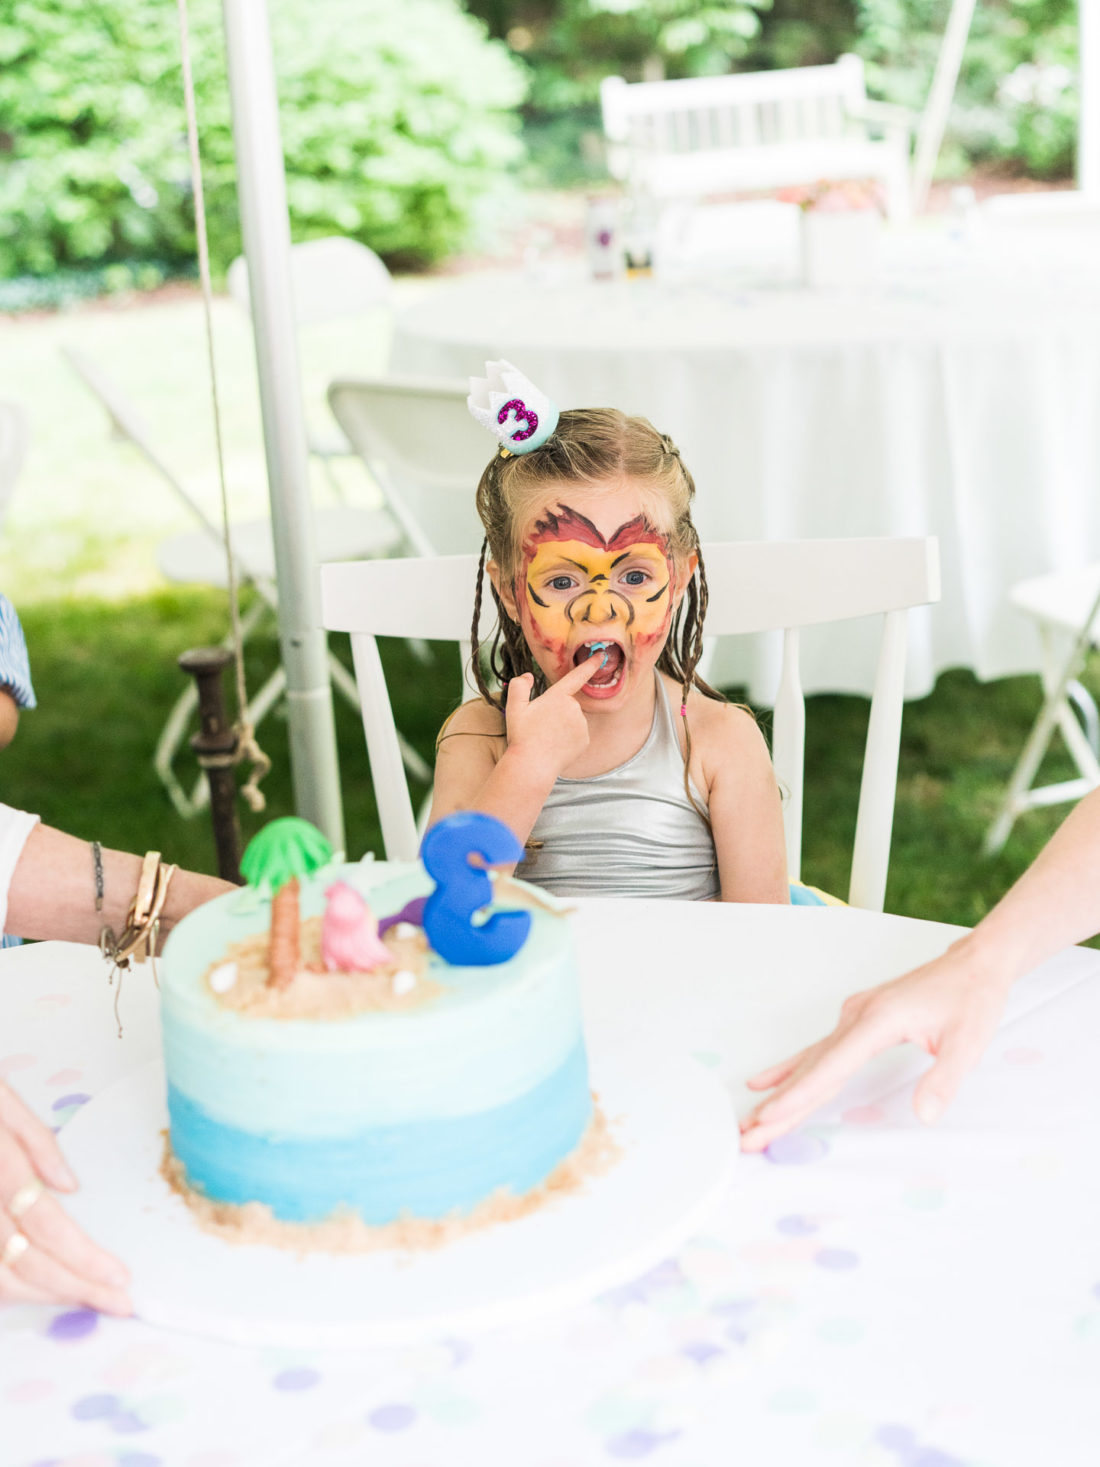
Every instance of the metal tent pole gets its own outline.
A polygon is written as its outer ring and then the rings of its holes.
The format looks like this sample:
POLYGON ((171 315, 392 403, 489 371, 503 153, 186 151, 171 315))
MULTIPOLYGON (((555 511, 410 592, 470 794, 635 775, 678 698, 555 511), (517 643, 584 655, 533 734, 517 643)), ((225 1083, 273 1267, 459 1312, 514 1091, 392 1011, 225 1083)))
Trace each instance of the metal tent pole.
POLYGON ((297 811, 320 827, 337 851, 345 847, 326 635, 321 626, 313 520, 309 487, 307 443, 292 298, 289 222, 272 48, 266 0, 222 0, 243 244, 248 266, 251 309, 260 390, 278 589, 278 618, 282 660, 286 673, 293 789, 297 811))

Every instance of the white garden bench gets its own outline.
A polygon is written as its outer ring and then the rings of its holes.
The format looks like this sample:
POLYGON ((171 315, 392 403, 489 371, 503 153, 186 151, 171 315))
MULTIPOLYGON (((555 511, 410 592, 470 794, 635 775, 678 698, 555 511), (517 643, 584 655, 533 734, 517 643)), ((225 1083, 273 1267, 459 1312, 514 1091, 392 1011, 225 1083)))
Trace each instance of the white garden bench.
POLYGON ((897 221, 909 216, 909 137, 914 120, 906 110, 866 98, 862 60, 847 54, 829 65, 754 73, 628 84, 622 77, 606 77, 601 84, 601 102, 611 173, 635 191, 663 200, 808 184, 824 179, 873 179, 882 184, 888 215, 897 221))

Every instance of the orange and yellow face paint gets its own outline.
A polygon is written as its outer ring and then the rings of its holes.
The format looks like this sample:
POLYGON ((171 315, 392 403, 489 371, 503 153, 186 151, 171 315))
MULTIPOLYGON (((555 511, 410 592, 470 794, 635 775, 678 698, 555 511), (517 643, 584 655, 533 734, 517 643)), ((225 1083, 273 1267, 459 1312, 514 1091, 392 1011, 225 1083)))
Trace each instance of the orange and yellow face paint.
MULTIPOLYGON (((655 665, 668 635, 674 609, 675 571, 667 535, 656 530, 642 514, 621 525, 606 539, 590 519, 561 504, 556 511, 544 513, 524 540, 520 569, 513 590, 520 621, 535 658, 553 680, 570 670, 580 649, 594 641, 615 643, 622 649, 624 670, 641 660, 655 665)), ((597 694, 600 682, 596 678, 586 691, 597 694)))

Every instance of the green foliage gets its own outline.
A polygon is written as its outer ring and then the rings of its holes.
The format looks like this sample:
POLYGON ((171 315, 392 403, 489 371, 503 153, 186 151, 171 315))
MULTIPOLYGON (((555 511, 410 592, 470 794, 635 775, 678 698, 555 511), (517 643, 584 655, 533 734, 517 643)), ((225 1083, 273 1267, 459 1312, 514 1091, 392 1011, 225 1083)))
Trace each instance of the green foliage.
MULTIPOLYGON (((803 66, 830 62, 851 49, 867 60, 869 92, 920 112, 926 102, 949 11, 949 0, 741 0, 733 7, 718 7, 705 0, 518 0, 464 0, 468 8, 520 51, 533 69, 532 93, 525 123, 533 158, 553 182, 574 183, 597 172, 582 145, 601 132, 595 92, 601 76, 615 72, 631 79, 803 66)), ((1070 174, 1076 130, 1077 0, 985 0, 975 11, 941 161, 941 174, 963 173, 977 163, 1054 179, 1070 174)))
POLYGON ((770 8, 771 0, 735 0, 715 5, 702 0, 560 0, 541 39, 527 56, 533 67, 531 102, 536 111, 551 112, 592 103, 598 95, 598 83, 605 74, 620 74, 631 80, 663 76, 680 77, 725 72, 744 55, 760 30, 760 12, 770 8))
POLYGON ((198 276, 194 263, 183 265, 159 261, 117 262, 100 268, 58 269, 46 276, 21 275, 7 280, 0 278, 0 315, 42 310, 57 310, 106 296, 153 290, 170 280, 198 276))
MULTIPOLYGON (((1077 9, 1075 0, 1000 0, 995 4, 976 6, 962 63, 941 164, 941 173, 962 172, 975 163, 1012 164, 1037 177, 1064 177, 1072 172, 1077 118, 1077 9)), ((856 48, 868 63, 868 84, 873 93, 919 110, 926 100, 949 9, 947 0, 858 0, 859 38, 856 48)))
MULTIPOLYGON (((474 200, 519 154, 511 112, 523 98, 524 76, 506 52, 450 0, 285 0, 271 8, 292 229, 296 239, 340 232, 360 239, 384 255, 421 263, 436 259, 461 242, 474 200)), ((120 0, 90 5, 78 0, 7 0, 0 23, 0 262, 0 275, 45 275, 57 268, 137 260, 183 263, 193 258, 194 242, 176 7, 163 0, 120 0)), ((219 0, 190 0, 190 26, 211 251, 217 268, 223 269, 239 249, 233 154, 219 0)))
POLYGON ((298 817, 286 816, 268 822, 250 841, 241 858, 240 869, 247 882, 267 894, 276 893, 293 879, 319 871, 333 859, 332 846, 319 829, 308 821, 298 817))
POLYGON ((564 188, 607 179, 598 98, 601 78, 613 74, 633 80, 692 76, 725 72, 748 54, 761 29, 761 13, 771 9, 771 0, 544 0, 465 0, 466 6, 518 51, 529 66, 530 87, 524 115, 524 133, 536 182, 564 188))

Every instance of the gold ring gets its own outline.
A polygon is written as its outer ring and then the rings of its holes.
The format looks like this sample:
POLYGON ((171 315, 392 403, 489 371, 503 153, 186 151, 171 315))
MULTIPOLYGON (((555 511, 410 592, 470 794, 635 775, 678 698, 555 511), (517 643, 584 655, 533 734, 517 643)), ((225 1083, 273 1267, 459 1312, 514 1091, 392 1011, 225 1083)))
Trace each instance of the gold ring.
POLYGON ((0 1266, 11 1268, 27 1252, 30 1246, 29 1239, 21 1232, 16 1230, 9 1237, 0 1254, 0 1266))
POLYGON ((41 1180, 34 1177, 20 1187, 12 1197, 7 1205, 7 1210, 11 1218, 17 1221, 31 1209, 45 1190, 41 1180))

